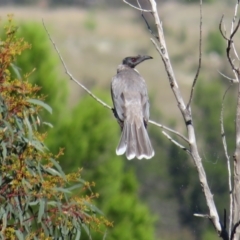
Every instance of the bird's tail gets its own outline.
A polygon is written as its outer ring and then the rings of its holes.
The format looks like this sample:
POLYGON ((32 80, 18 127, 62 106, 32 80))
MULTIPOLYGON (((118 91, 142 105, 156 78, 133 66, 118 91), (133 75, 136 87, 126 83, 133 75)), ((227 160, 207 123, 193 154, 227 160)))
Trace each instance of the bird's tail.
POLYGON ((144 158, 149 159, 153 157, 154 155, 154 151, 151 144, 148 134, 143 122, 139 124, 138 125, 136 121, 130 122, 125 121, 124 124, 120 141, 118 146, 116 150, 116 154, 119 155, 123 155, 126 151, 126 156, 128 160, 130 160, 136 157, 136 158, 140 159, 144 158))

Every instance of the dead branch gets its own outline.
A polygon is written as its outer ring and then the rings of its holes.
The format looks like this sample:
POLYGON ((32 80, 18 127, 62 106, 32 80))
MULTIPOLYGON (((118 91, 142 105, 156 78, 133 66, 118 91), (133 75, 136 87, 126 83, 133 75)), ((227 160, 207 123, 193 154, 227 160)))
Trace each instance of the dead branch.
POLYGON ((219 74, 225 78, 229 80, 230 83, 236 83, 239 82, 235 79, 229 77, 222 73, 223 72, 218 71, 219 74))
POLYGON ((238 240, 240 237, 239 218, 240 220, 240 162, 240 83, 239 85, 240 72, 239 67, 235 67, 234 60, 231 56, 231 49, 238 60, 239 59, 235 48, 233 39, 236 33, 238 32, 240 24, 240 19, 235 26, 236 20, 237 12, 239 4, 239 0, 238 0, 235 6, 234 14, 233 19, 231 25, 231 30, 229 38, 223 33, 222 29, 223 17, 221 19, 219 26, 220 31, 223 37, 227 42, 226 54, 227 54, 228 61, 236 78, 238 85, 237 105, 236 112, 235 124, 236 128, 236 146, 235 151, 233 156, 234 162, 234 168, 233 191, 231 193, 231 188, 229 185, 230 195, 230 219, 229 230, 230 228, 229 235, 231 232, 230 239, 238 240), (232 196, 232 201, 231 199, 232 196))
POLYGON ((144 12, 152 12, 152 10, 150 10, 139 8, 131 4, 125 0, 122 1, 131 7, 137 10, 144 12))
POLYGON ((189 154, 191 155, 190 151, 188 150, 190 149, 188 149, 179 143, 175 140, 168 134, 164 131, 161 132, 173 143, 180 148, 185 151, 189 154))
POLYGON ((166 45, 162 26, 157 10, 157 5, 155 0, 149 0, 151 5, 154 18, 158 33, 159 41, 159 46, 152 38, 151 40, 155 46, 161 57, 165 67, 170 85, 178 105, 179 109, 181 112, 186 125, 190 150, 189 150, 193 159, 198 172, 199 180, 201 184, 209 211, 209 217, 216 229, 219 235, 221 234, 222 228, 220 224, 218 213, 213 198, 213 194, 212 194, 208 185, 206 174, 202 164, 202 161, 198 151, 195 134, 195 129, 194 129, 190 107, 186 108, 181 92, 178 86, 177 81, 175 77, 168 53, 166 45))
POLYGON ((88 94, 98 102, 104 106, 105 107, 112 110, 112 107, 111 107, 96 96, 90 91, 82 84, 72 76, 72 75, 69 71, 60 53, 60 52, 57 47, 55 43, 51 37, 45 25, 44 20, 42 20, 43 25, 47 34, 55 49, 60 59, 63 66, 64 66, 65 72, 70 78, 73 81, 86 91, 88 94))
POLYGON ((170 128, 156 122, 151 120, 149 120, 149 124, 150 123, 159 127, 172 133, 173 133, 178 136, 189 144, 189 140, 184 136, 180 133, 170 128))
MULTIPOLYGON (((240 19, 238 22, 235 28, 233 26, 235 24, 232 24, 232 27, 231 33, 229 38, 228 39, 224 33, 223 34, 222 28, 223 20, 224 16, 223 15, 220 21, 219 28, 219 29, 222 36, 227 42, 227 47, 226 49, 227 57, 233 71, 238 75, 239 75, 239 69, 235 67, 234 62, 230 55, 230 52, 232 48, 233 44, 233 39, 235 35, 239 28, 240 24, 240 19)), ((235 17, 233 18, 234 20, 232 21, 235 21, 235 17)), ((237 79, 239 80, 238 77, 237 79)), ((238 56, 237 54, 236 56, 238 56)), ((238 7, 238 4, 237 5, 238 7)))

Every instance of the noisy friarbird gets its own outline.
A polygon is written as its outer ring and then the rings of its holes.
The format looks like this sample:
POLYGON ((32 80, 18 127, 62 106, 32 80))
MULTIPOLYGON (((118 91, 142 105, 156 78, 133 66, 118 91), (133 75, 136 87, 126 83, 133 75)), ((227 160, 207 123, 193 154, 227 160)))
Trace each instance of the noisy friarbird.
POLYGON ((113 110, 116 117, 121 128, 122 134, 116 152, 117 155, 122 155, 125 153, 128 160, 135 158, 141 159, 144 158, 149 159, 153 157, 154 153, 147 131, 147 126, 149 118, 149 101, 146 83, 142 76, 134 68, 140 63, 153 57, 143 55, 139 55, 134 57, 127 57, 123 59, 122 64, 119 65, 117 69, 117 74, 112 78, 111 87, 111 92, 114 108, 113 110))

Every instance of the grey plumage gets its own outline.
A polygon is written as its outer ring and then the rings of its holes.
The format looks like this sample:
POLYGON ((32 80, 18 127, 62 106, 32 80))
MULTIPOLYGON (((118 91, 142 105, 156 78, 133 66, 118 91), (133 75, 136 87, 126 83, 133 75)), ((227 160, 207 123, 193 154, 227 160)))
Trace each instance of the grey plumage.
POLYGON ((117 73, 112 80, 111 86, 111 90, 112 98, 114 106, 114 112, 122 131, 121 139, 118 146, 116 150, 116 154, 119 155, 126 153, 126 156, 129 160, 135 158, 141 159, 144 158, 149 159, 154 156, 154 152, 146 129, 149 118, 149 102, 146 84, 144 80, 140 75, 134 68, 138 64, 147 59, 152 59, 148 56, 139 56, 133 57, 128 57, 124 59, 122 64, 118 66, 117 73))

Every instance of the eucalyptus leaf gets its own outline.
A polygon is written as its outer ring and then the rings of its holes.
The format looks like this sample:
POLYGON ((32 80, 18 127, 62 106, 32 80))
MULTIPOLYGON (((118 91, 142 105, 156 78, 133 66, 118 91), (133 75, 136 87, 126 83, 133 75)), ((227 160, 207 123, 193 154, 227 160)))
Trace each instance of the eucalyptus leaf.
POLYGON ((28 99, 27 102, 40 106, 47 110, 51 115, 52 113, 52 108, 48 105, 42 101, 37 99, 28 99))
POLYGON ((38 220, 37 220, 39 224, 42 220, 42 218, 44 214, 45 206, 45 200, 44 199, 40 199, 39 202, 39 207, 38 216, 38 220))
POLYGON ((51 128, 53 128, 53 125, 51 123, 47 122, 43 122, 43 124, 49 126, 51 128))
POLYGON ((65 174, 62 169, 62 168, 56 160, 52 158, 50 158, 50 160, 56 168, 61 174, 61 175, 66 181, 66 177, 65 174))
POLYGON ((20 240, 24 240, 24 236, 20 230, 16 230, 15 232, 18 239, 20 240))

